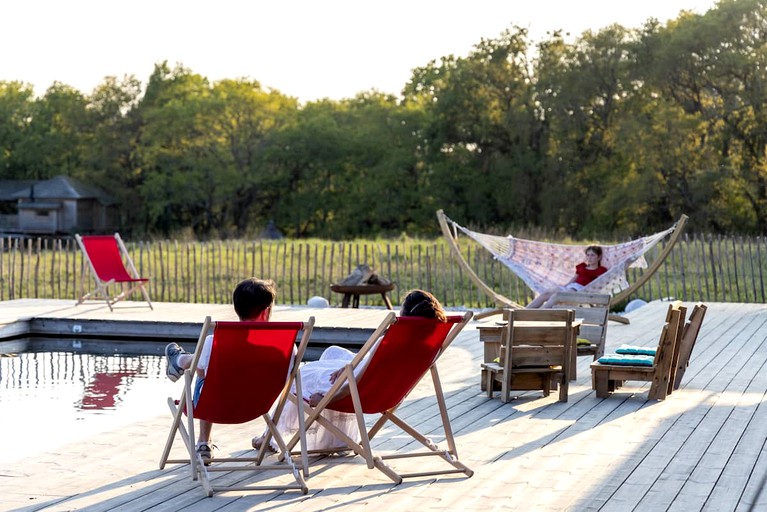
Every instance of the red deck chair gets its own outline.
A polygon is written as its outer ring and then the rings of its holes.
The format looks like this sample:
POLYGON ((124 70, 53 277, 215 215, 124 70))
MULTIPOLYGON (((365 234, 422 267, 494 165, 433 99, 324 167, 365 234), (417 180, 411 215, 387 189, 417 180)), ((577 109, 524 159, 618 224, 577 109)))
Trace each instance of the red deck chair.
MULTIPOLYGON (((203 389, 195 406, 192 401, 194 371, 185 370, 183 391, 179 400, 168 397, 168 404, 173 415, 173 421, 160 462, 160 470, 168 463, 190 463, 192 478, 199 479, 208 496, 212 496, 215 491, 297 489, 305 495, 308 491, 301 471, 308 473, 304 430, 300 428, 301 454, 301 469, 296 465, 275 425, 270 409, 275 405, 274 418, 283 410, 291 384, 295 381, 297 390, 301 390, 298 365, 302 358, 314 325, 314 316, 306 322, 212 322, 206 317, 190 368, 195 369, 206 337, 212 325, 214 338, 203 389), (216 458, 206 467, 197 453, 194 420, 201 419, 217 424, 241 424, 260 418, 265 421, 269 432, 274 436, 282 454, 281 462, 276 464, 263 464, 266 448, 266 443, 254 457, 240 457, 216 458), (231 485, 214 485, 209 474, 213 472, 247 471, 256 472, 279 471, 291 473, 296 482, 285 485, 264 485, 238 482, 231 485), (188 453, 181 459, 168 459, 177 431, 181 437, 188 453), (294 350, 296 338, 303 330, 297 350, 294 350), (192 411, 187 417, 186 425, 181 420, 186 411, 192 411)), ((299 418, 303 418, 303 410, 299 404, 299 418)))
MULTIPOLYGON (((366 459, 368 468, 377 468, 398 484, 405 478, 458 473, 472 476, 474 472, 459 461, 436 364, 441 355, 473 316, 468 312, 462 316, 449 316, 446 323, 418 317, 395 317, 395 313, 390 313, 349 364, 316 408, 304 405, 307 412, 306 429, 316 421, 328 429, 351 450, 366 459), (430 370, 436 397, 448 449, 441 449, 396 414, 397 409, 422 378, 430 370), (369 443, 382 428, 389 421, 424 446, 426 450, 375 456, 369 443), (453 468, 402 474, 385 464, 387 459, 433 456, 446 460, 453 468), (356 414, 361 441, 357 442, 346 435, 319 414, 326 409, 356 414), (363 414, 380 416, 368 431, 363 414), (354 368, 365 363, 364 356, 373 350, 362 371, 355 380, 354 368)), ((299 440, 296 434, 287 447, 292 448, 299 440)), ((295 401, 295 394, 290 397, 295 401)))
POLYGON ((81 236, 77 233, 75 237, 89 265, 96 282, 96 289, 79 297, 77 305, 92 297, 105 300, 111 311, 113 304, 126 298, 135 291, 140 290, 149 306, 153 310, 150 298, 145 286, 149 279, 140 277, 118 233, 112 235, 97 235, 81 236), (119 284, 121 290, 119 294, 111 295, 108 288, 115 283, 119 284))

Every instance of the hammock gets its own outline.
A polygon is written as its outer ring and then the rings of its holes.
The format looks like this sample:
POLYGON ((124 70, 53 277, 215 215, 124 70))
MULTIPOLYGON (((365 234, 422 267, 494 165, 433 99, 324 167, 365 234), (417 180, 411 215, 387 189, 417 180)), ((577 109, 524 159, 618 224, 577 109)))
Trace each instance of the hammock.
MULTIPOLYGON (((522 239, 511 236, 501 236, 485 234, 470 230, 449 219, 440 209, 437 214, 443 233, 448 240, 459 262, 469 274, 471 279, 501 307, 522 307, 488 287, 467 264, 454 240, 459 230, 488 250, 496 259, 504 264, 518 276, 537 294, 568 283, 574 274, 576 265, 584 260, 586 245, 555 244, 522 239)), ((666 257, 683 230, 687 217, 683 215, 678 222, 668 229, 651 235, 620 244, 599 246, 603 249, 602 264, 608 271, 589 284, 582 291, 594 293, 607 293, 613 295, 613 303, 619 302, 635 291, 650 278, 666 257), (644 254, 670 235, 669 242, 651 265, 647 264, 644 254), (646 270, 635 283, 629 284, 626 277, 627 268, 642 268, 646 270)))

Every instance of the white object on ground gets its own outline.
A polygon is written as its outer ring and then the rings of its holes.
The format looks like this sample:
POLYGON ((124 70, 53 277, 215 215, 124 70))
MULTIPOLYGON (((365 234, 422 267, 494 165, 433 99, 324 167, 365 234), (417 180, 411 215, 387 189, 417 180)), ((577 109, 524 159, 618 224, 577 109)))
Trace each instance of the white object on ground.
POLYGON ((628 313, 638 309, 643 306, 644 306, 648 303, 647 302, 641 299, 635 299, 631 301, 626 305, 625 309, 625 313, 628 313))
POLYGON ((307 300, 307 305, 311 307, 318 308, 326 308, 330 306, 329 302, 326 298, 319 296, 314 296, 307 300))

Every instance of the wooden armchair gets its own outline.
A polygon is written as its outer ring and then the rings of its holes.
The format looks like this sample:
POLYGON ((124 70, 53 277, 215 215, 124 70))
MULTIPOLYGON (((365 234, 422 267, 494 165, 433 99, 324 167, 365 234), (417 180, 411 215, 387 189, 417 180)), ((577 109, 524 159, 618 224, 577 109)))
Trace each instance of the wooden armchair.
POLYGON ((510 392, 520 390, 542 390, 544 396, 548 396, 553 387, 559 386, 559 400, 564 402, 568 400, 569 372, 575 341, 574 314, 572 310, 536 309, 508 309, 503 312, 507 322, 501 338, 501 354, 498 363, 484 363, 482 367, 486 379, 485 386, 488 397, 492 397, 495 382, 501 382, 501 399, 506 404, 510 399, 510 392))
POLYGON ((589 340, 590 345, 576 343, 577 355, 592 355, 595 361, 604 354, 609 309, 611 297, 609 294, 600 294, 584 292, 558 292, 555 297, 554 309, 569 309, 574 311, 575 317, 581 320, 580 330, 577 339, 589 340))
POLYGON ((698 303, 694 307, 688 321, 685 325, 682 335, 680 344, 678 362, 676 366, 676 370, 673 388, 675 390, 679 388, 686 369, 689 364, 690 357, 696 341, 707 309, 706 305, 702 303, 698 303))
POLYGON ((637 381, 652 382, 647 399, 654 400, 662 400, 673 391, 676 371, 679 359, 679 352, 686 311, 686 309, 678 300, 669 306, 657 348, 654 356, 644 356, 626 357, 619 354, 604 356, 591 364, 592 376, 592 386, 598 398, 605 398, 622 385, 624 381, 637 381))
POLYGON ((608 320, 609 309, 611 298, 610 294, 601 294, 585 292, 558 292, 554 298, 553 309, 570 309, 574 311, 575 317, 581 321, 575 345, 575 349, 572 354, 570 380, 576 380, 577 376, 576 356, 592 355, 594 362, 604 354, 608 320), (582 343, 582 339, 589 342, 589 344, 582 343))

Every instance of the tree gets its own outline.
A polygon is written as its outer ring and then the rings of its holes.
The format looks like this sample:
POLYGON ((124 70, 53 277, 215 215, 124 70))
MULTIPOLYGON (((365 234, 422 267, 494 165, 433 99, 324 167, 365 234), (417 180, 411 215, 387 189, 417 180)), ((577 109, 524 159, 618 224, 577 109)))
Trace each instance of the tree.
POLYGON ((19 148, 26 138, 31 117, 33 98, 33 89, 31 85, 18 82, 0 82, 0 179, 21 179, 31 177, 32 173, 22 165, 23 155, 19 154, 19 148))
POLYGON ((137 166, 135 153, 136 139, 140 122, 136 109, 142 92, 140 83, 134 76, 127 76, 119 82, 115 77, 109 77, 96 87, 89 97, 87 107, 91 126, 88 138, 84 148, 83 167, 74 174, 84 182, 95 184, 108 191, 120 205, 120 230, 130 232, 143 216, 144 204, 135 193, 140 183, 135 170, 137 166))
POLYGON ((767 174, 765 149, 767 145, 767 36, 764 24, 767 13, 767 3, 761 0, 724 0, 704 15, 686 15, 648 37, 647 47, 653 48, 654 72, 649 78, 664 96, 673 99, 687 114, 698 117, 706 126, 699 133, 700 147, 714 150, 697 170, 706 180, 712 192, 708 197, 708 225, 720 230, 755 230, 763 234, 767 233, 767 174))
POLYGON ((74 175, 83 167, 83 155, 91 127, 87 110, 87 100, 80 92, 69 86, 59 83, 54 83, 41 98, 34 100, 30 106, 29 119, 23 138, 16 147, 16 161, 25 178, 34 179, 47 179, 57 175, 74 175))
POLYGON ((426 151, 426 164, 430 169, 437 202, 444 205, 456 205, 460 213, 468 213, 479 222, 496 223, 510 219, 522 224, 539 222, 541 218, 540 190, 543 183, 541 173, 546 155, 546 125, 535 95, 535 81, 528 55, 529 43, 526 30, 516 27, 495 39, 483 39, 466 58, 447 57, 415 70, 404 92, 406 101, 423 106, 430 122, 424 131, 426 151))
POLYGON ((171 71, 166 64, 156 66, 144 96, 137 108, 141 119, 136 150, 139 179, 138 188, 144 201, 146 230, 158 229, 164 235, 183 228, 189 228, 196 233, 204 234, 221 227, 222 204, 218 199, 220 192, 219 147, 209 128, 215 121, 216 105, 208 80, 180 66, 171 71))

